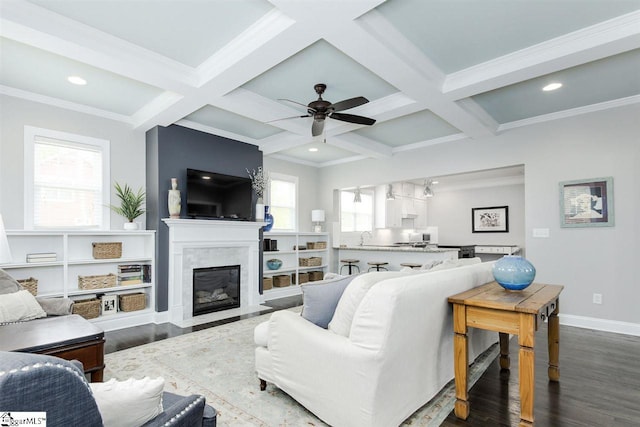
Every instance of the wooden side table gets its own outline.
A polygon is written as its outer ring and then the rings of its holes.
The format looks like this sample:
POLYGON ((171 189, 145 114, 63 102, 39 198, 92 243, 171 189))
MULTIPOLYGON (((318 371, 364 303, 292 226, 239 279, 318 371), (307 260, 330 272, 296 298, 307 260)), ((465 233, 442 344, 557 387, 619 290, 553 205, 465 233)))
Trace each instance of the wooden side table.
POLYGON ((468 327, 484 329, 498 332, 500 340, 500 365, 502 369, 510 369, 509 352, 509 334, 518 335, 519 348, 519 387, 521 403, 520 427, 533 426, 534 391, 535 379, 534 371, 535 361, 534 351, 535 333, 541 323, 548 319, 548 340, 549 362, 548 375, 550 380, 559 381, 559 295, 564 287, 559 285, 549 285, 534 283, 522 291, 506 291, 496 281, 450 297, 448 301, 454 305, 454 360, 456 395, 455 414, 458 418, 467 419, 469 413, 468 390, 468 342, 467 333, 468 327))
POLYGON ((104 332, 97 326, 78 315, 66 315, 68 316, 50 317, 24 322, 5 324, 0 327, 0 350, 44 354, 55 356, 68 360, 76 359, 82 362, 85 372, 91 376, 91 382, 102 382, 103 378, 104 362, 104 332))

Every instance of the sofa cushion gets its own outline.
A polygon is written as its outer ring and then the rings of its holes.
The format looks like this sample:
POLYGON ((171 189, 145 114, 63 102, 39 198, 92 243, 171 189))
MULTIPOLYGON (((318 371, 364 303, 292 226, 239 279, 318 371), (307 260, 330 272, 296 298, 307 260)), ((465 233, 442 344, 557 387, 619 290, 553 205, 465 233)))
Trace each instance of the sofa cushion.
POLYGON ((380 281, 408 274, 406 272, 396 271, 390 272, 372 272, 359 275, 347 286, 339 300, 333 316, 328 325, 328 329, 336 334, 348 337, 355 312, 364 297, 370 288, 380 281))
POLYGON ((339 301, 345 289, 357 275, 351 275, 349 276, 339 277, 333 280, 320 283, 307 283, 302 285, 301 288, 303 295, 303 302, 302 317, 326 330, 333 316, 339 301))
POLYGON ((23 287, 12 277, 4 271, 5 270, 0 269, 0 295, 5 294, 13 293, 18 291, 23 290, 23 287))
POLYGON ((256 326, 254 329, 254 343, 259 346, 264 347, 268 347, 269 327, 269 321, 264 321, 256 326))
POLYGON ((103 383, 91 383, 90 386, 99 409, 105 427, 135 427, 140 426, 159 415, 163 411, 162 400, 162 394, 165 380, 161 377, 153 379, 146 377, 140 380, 130 379, 121 382, 113 379, 103 383))
POLYGON ((445 270, 471 265, 478 264, 482 262, 478 256, 473 258, 464 258, 448 260, 443 261, 442 263, 434 266, 427 271, 431 272, 445 270))
POLYGON ((46 314, 38 303, 35 297, 27 290, 20 290, 20 291, 8 294, 4 294, 0 295, 0 323, 4 323, 22 321, 32 320, 37 318, 46 317, 46 314))

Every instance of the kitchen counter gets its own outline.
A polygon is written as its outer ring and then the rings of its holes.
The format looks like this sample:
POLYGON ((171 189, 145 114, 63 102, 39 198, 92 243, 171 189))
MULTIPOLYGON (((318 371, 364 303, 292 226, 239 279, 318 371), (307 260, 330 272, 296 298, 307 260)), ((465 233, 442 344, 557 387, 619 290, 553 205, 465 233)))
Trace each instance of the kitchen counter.
POLYGON ((364 245, 362 246, 349 246, 337 248, 339 252, 339 259, 345 259, 350 258, 359 260, 358 266, 361 272, 366 272, 370 266, 366 262, 387 262, 390 264, 385 267, 390 271, 397 271, 403 268, 400 263, 414 263, 422 265, 430 261, 441 261, 458 258, 458 250, 432 247, 413 247, 409 246, 375 245, 364 245))
POLYGON ((372 251, 399 252, 408 252, 431 253, 454 252, 457 254, 457 249, 442 248, 436 247, 417 247, 407 246, 385 245, 365 245, 361 246, 357 245, 358 246, 342 246, 338 249, 342 250, 345 249, 351 250, 372 251))

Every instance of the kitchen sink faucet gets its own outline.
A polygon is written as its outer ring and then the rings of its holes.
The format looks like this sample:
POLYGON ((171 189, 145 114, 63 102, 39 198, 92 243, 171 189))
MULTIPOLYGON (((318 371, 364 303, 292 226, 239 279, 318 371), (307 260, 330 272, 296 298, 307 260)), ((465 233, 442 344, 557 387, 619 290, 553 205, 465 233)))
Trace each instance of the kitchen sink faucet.
POLYGON ((367 234, 368 234, 371 239, 372 237, 372 233, 368 231, 363 231, 360 236, 360 239, 359 246, 363 246, 364 244, 364 235, 367 234))

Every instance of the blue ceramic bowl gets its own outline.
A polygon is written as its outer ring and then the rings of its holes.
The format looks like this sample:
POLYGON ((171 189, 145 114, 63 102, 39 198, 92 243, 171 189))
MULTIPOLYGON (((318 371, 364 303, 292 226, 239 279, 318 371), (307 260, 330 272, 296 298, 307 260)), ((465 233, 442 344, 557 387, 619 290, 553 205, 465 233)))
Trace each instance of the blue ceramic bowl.
POLYGON ((267 267, 271 270, 275 270, 279 269, 282 265, 282 261, 278 259, 270 259, 268 260, 267 261, 267 267))
POLYGON ((507 255, 496 262, 493 267, 493 274, 496 281, 504 288, 508 290, 522 290, 529 286, 533 281, 535 277, 536 271, 533 265, 527 260, 520 256, 509 256, 507 255))

